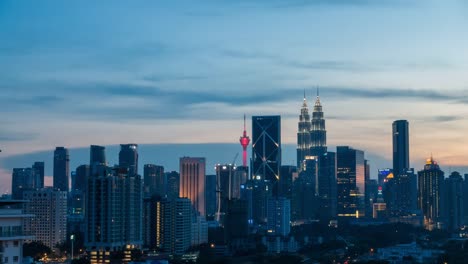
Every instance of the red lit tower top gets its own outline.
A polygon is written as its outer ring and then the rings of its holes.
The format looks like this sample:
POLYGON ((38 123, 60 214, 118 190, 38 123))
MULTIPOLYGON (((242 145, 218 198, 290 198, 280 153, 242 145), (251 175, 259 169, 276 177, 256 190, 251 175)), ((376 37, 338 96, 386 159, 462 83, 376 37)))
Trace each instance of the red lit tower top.
POLYGON ((243 149, 243 166, 246 167, 247 165, 247 148, 250 142, 250 138, 247 136, 246 129, 246 117, 244 113, 244 128, 243 135, 244 136, 240 137, 240 144, 242 145, 243 149))

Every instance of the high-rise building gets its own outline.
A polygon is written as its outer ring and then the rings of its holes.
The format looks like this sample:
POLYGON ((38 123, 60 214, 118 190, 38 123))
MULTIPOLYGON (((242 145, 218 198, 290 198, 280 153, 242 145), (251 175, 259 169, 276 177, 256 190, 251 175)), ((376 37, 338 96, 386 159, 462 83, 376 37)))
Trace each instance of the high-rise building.
POLYGON ((410 168, 409 163, 409 136, 408 121, 404 120, 398 120, 393 122, 392 129, 393 127, 393 172, 397 175, 402 172, 410 168))
POLYGON ((26 190, 23 194, 23 199, 30 201, 24 204, 24 213, 33 215, 33 217, 25 219, 24 226, 24 231, 34 236, 34 241, 40 241, 52 249, 55 248, 58 243, 65 241, 67 232, 67 192, 58 190, 51 188, 43 188, 45 189, 33 190, 26 190))
POLYGON ((190 199, 193 207, 200 215, 205 216, 206 214, 206 205, 205 192, 206 182, 205 178, 206 164, 205 158, 191 157, 181 157, 180 160, 180 187, 179 196, 182 198, 186 198, 190 199))
POLYGON ((141 247, 143 243, 142 238, 142 181, 140 175, 136 174, 136 166, 123 162, 124 167, 116 167, 112 168, 105 165, 93 165, 92 172, 88 181, 87 191, 86 212, 86 222, 85 245, 91 256, 91 263, 103 263, 109 260, 110 252, 125 251, 125 256, 129 256, 128 249, 141 247))
POLYGON ((34 238, 24 231, 24 226, 23 222, 27 221, 27 218, 31 217, 31 215, 24 214, 22 210, 23 201, 13 200, 0 200, 0 263, 23 263, 22 259, 23 257, 23 245, 25 241, 34 238))
POLYGON ((206 210, 207 218, 211 219, 215 219, 217 212, 218 195, 217 188, 218 190, 217 183, 217 175, 206 175, 206 210))
POLYGON ((281 156, 281 116, 252 116, 252 178, 264 180, 266 184, 268 184, 273 191, 273 195, 277 196, 278 182, 280 178, 281 156))
POLYGON ((175 171, 170 171, 172 172, 166 172, 166 182, 167 180, 166 189, 166 195, 168 199, 178 198, 179 196, 180 179, 180 175, 179 173, 175 171))
POLYGON ((297 167, 296 166, 288 165, 282 165, 280 169, 279 191, 279 196, 284 197, 288 199, 292 199, 292 191, 293 175, 298 172, 297 171, 297 167))
POLYGON ((104 146, 92 145, 90 147, 90 164, 91 166, 97 164, 106 165, 107 163, 106 161, 105 148, 104 146))
POLYGON ((86 190, 89 177, 90 173, 90 165, 81 165, 77 167, 75 172, 72 172, 72 188, 70 194, 70 203, 69 205, 71 215, 79 215, 83 217, 85 212, 86 204, 86 190))
POLYGON ((166 179, 166 175, 164 172, 164 167, 152 164, 144 164, 144 187, 145 195, 149 197, 156 195, 156 196, 165 197, 166 195, 166 187, 167 183, 166 179))
POLYGON ((136 144, 121 144, 121 149, 119 153, 119 167, 123 168, 127 168, 129 174, 138 174, 138 145, 136 144))
POLYGON ((35 162, 32 166, 33 174, 34 178, 34 182, 33 184, 35 188, 44 188, 44 184, 45 168, 44 170, 45 165, 44 162, 35 162))
POLYGON ((310 116, 308 110, 307 99, 306 101, 305 90, 304 95, 303 102, 301 110, 301 114, 299 116, 298 128, 297 137, 297 168, 300 168, 303 160, 305 160, 305 157, 310 155, 311 141, 311 133, 310 135, 311 127, 310 116))
POLYGON ((80 190, 85 192, 87 187, 87 182, 90 175, 90 166, 88 165, 81 165, 77 167, 75 173, 73 178, 72 176, 72 191, 75 190, 80 190))
POLYGON ((12 178, 12 198, 14 199, 21 200, 23 196, 23 192, 26 190, 32 189, 34 188, 33 171, 31 168, 15 168, 13 169, 12 178))
POLYGON ((144 237, 144 245, 150 249, 161 249, 170 254, 182 255, 191 246, 192 224, 192 212, 190 199, 180 198, 169 199, 152 196, 154 197, 144 199, 144 237))
POLYGON ((306 156, 303 162, 301 171, 299 174, 298 178, 293 181, 292 195, 292 211, 291 216, 293 221, 306 220, 312 220, 316 219, 319 205, 318 196, 318 187, 317 183, 318 179, 318 158, 314 156, 306 156))
POLYGON ((334 219, 337 214, 337 168, 336 153, 332 152, 327 152, 318 158, 318 199, 319 197, 318 215, 319 219, 323 220, 327 220, 334 219))
POLYGON ((249 178, 249 167, 247 166, 238 166, 235 168, 234 175, 233 187, 232 191, 231 198, 236 199, 240 199, 241 195, 241 185, 246 183, 249 178))
POLYGON ((272 191, 268 184, 263 180, 259 177, 247 181, 241 188, 241 199, 245 200, 247 201, 249 224, 261 224, 266 223, 267 219, 267 202, 268 198, 272 196, 272 191))
POLYGON ((68 192, 69 188, 69 177, 70 173, 69 166, 69 161, 70 161, 68 148, 60 147, 56 147, 54 153, 54 157, 53 180, 53 187, 59 190, 68 192))
POLYGON ((386 211, 387 211, 386 204, 383 198, 383 191, 381 186, 378 187, 378 192, 376 201, 372 204, 373 210, 373 211, 372 215, 374 219, 381 219, 386 217, 387 216, 386 211))
POLYGON ((208 241, 208 224, 205 217, 200 215, 192 215, 191 236, 191 244, 192 246, 196 246, 207 243, 208 241))
POLYGON ((427 229, 431 230, 435 228, 441 228, 443 217, 441 205, 442 203, 442 193, 444 181, 444 172, 440 170, 440 168, 436 161, 435 162, 432 157, 427 160, 423 170, 418 172, 418 208, 421 209, 424 217, 424 224, 427 229))
POLYGON ((337 200, 338 206, 337 208, 338 216, 343 217, 353 217, 357 218, 365 216, 365 205, 364 203, 365 187, 364 151, 354 149, 347 146, 337 146, 337 200))
POLYGON ((245 240, 248 236, 248 202, 245 200, 237 199, 233 199, 228 202, 228 207, 225 218, 225 223, 224 228, 226 241, 233 247, 236 245, 242 245, 245 240))
POLYGON ((450 177, 445 179, 444 185, 445 189, 443 193, 444 197, 444 203, 445 218, 447 222, 447 226, 448 230, 453 231, 457 230, 464 225, 464 196, 467 195, 463 190, 464 186, 464 182, 462 176, 456 171, 451 173, 450 177))
POLYGON ((314 105, 314 109, 312 114, 311 127, 310 136, 311 140, 311 144, 310 155, 313 156, 320 156, 327 152, 326 137, 325 121, 320 100, 318 89, 317 90, 317 97, 314 105))
POLYGON ((277 236, 288 236, 290 232, 290 215, 291 209, 290 204, 290 200, 283 197, 271 197, 268 201, 268 205, 267 209, 268 213, 267 226, 267 231, 269 234, 273 234, 277 236))
POLYGON ((236 167, 232 164, 217 164, 215 167, 216 175, 217 191, 216 189, 217 195, 217 210, 216 217, 217 221, 223 221, 224 216, 227 210, 227 205, 228 201, 232 199, 232 195, 235 182, 234 179, 234 174, 236 167))

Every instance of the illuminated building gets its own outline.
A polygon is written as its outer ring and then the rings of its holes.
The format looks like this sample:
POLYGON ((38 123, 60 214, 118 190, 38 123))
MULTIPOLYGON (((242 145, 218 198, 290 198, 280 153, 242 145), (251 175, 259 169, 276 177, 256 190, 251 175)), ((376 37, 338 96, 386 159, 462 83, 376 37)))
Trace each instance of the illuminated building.
POLYGON ((223 223, 222 219, 227 210, 227 204, 229 200, 236 198, 240 195, 240 187, 242 179, 239 178, 244 174, 240 173, 236 173, 237 169, 236 165, 230 164, 218 164, 215 166, 216 176, 216 180, 218 188, 216 191, 217 193, 217 221, 220 221, 221 225, 223 223), (233 197, 235 193, 236 197, 233 197))
POLYGON ((307 103, 305 95, 305 90, 304 95, 303 102, 299 119, 297 137, 297 168, 300 168, 303 160, 305 159, 305 157, 310 155, 311 139, 310 131, 311 129, 310 115, 309 115, 307 103))
POLYGON ((144 164, 144 186, 145 194, 149 197, 156 195, 161 197, 165 197, 166 193, 166 176, 164 172, 164 167, 152 164, 144 164))
POLYGON ((373 212, 372 214, 374 219, 378 219, 385 218, 386 216, 386 211, 387 209, 386 204, 383 198, 383 191, 381 186, 379 186, 378 189, 377 201, 372 204, 373 208, 373 212))
POLYGON ((427 160, 423 170, 418 172, 418 206, 422 211, 424 218, 424 224, 427 229, 431 230, 435 228, 441 228, 442 214, 442 210, 441 206, 442 202, 442 193, 444 181, 444 173, 440 169, 436 161, 435 162, 432 157, 427 160))
POLYGON ((365 216, 364 206, 365 184, 364 151, 358 150, 345 146, 337 146, 337 201, 338 205, 337 210, 338 216, 343 217, 353 217, 357 218, 365 216))
POLYGON ((247 148, 250 142, 250 138, 247 136, 246 127, 246 117, 244 114, 244 128, 243 135, 244 136, 240 137, 240 144, 242 145, 243 151, 243 166, 246 167, 247 167, 247 148))
POLYGON ((281 116, 252 116, 252 177, 256 179, 260 179, 270 186, 274 195, 276 196, 278 192, 278 182, 280 177, 281 157, 281 116))
POLYGON ((319 92, 317 88, 317 97, 314 105, 314 109, 312 115, 310 135, 311 144, 310 155, 315 156, 321 157, 320 156, 327 152, 326 139, 326 134, 324 114, 323 115, 322 106, 320 101, 319 92))
POLYGON ((53 187, 59 190, 68 192, 69 188, 69 177, 70 173, 69 166, 69 152, 67 148, 61 147, 56 147, 54 154, 53 180, 53 187))
POLYGON ((186 198, 190 199, 193 207, 200 215, 205 216, 206 214, 205 186, 206 184, 205 176, 206 166, 205 158, 189 157, 181 157, 180 160, 180 185, 179 196, 182 198, 186 198))
MULTIPOLYGON (((135 248, 139 248, 143 245, 142 211, 142 183, 141 176, 136 173, 136 159, 128 159, 128 154, 136 150, 136 146, 125 145, 121 145, 122 150, 119 154, 119 159, 123 167, 109 167, 104 164, 93 164, 92 170, 87 187, 85 244, 90 256, 91 263, 108 263, 111 252, 123 251, 126 254, 124 260, 128 259, 130 250, 135 248)), ((133 158, 139 155, 134 153, 133 158)))
POLYGON ((24 213, 33 215, 34 217, 26 218, 24 224, 24 231, 34 236, 34 241, 40 241, 52 249, 58 244, 66 240, 67 228, 67 192, 53 189, 49 187, 37 190, 28 190, 23 192, 23 199, 30 201, 24 204, 24 213))

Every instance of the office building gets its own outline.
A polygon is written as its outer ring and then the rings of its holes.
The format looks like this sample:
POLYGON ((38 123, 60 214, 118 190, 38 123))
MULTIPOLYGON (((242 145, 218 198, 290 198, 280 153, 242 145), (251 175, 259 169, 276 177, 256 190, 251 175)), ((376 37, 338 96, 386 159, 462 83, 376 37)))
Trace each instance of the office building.
POLYGON ((310 155, 313 156, 321 156, 327 152, 326 137, 325 121, 321 103, 318 90, 317 88, 317 95, 312 115, 310 135, 311 140, 311 144, 310 155))
POLYGON ((218 164, 215 166, 216 176, 216 180, 218 189, 217 190, 217 212, 216 217, 217 221, 222 221, 223 217, 227 210, 227 202, 232 199, 232 195, 235 183, 240 185, 239 181, 234 180, 234 174, 236 167, 232 164, 218 164))
POLYGON ((291 216, 293 221, 308 220, 312 220, 317 218, 317 214, 319 206, 318 195, 318 187, 317 183, 318 179, 318 158, 314 156, 307 156, 303 162, 302 168, 300 173, 298 177, 293 181, 293 185, 291 197, 292 197, 292 211, 291 216))
POLYGON ((29 233, 24 231, 23 221, 24 222, 33 215, 23 213, 22 209, 23 201, 15 200, 0 200, 0 263, 23 263, 23 245, 25 241, 33 239, 33 238, 29 233))
POLYGON ((15 168, 13 169, 12 178, 12 198, 14 199, 21 200, 23 196, 23 192, 26 190, 34 189, 34 184, 33 177, 34 179, 33 170, 30 168, 15 168))
POLYGON ((247 202, 248 212, 249 224, 255 224, 257 225, 266 223, 267 219, 267 204, 268 198, 272 196, 272 191, 269 184, 259 178, 248 180, 241 188, 241 199, 246 200, 247 202))
POLYGON ((179 196, 180 179, 180 175, 177 171, 166 172, 166 182, 167 180, 166 189, 166 195, 168 199, 178 198, 179 196))
POLYGON ((288 199, 292 199, 292 186, 294 174, 297 174, 297 168, 296 166, 286 165, 282 165, 280 169, 279 191, 279 196, 284 197, 288 199))
POLYGON ((191 233, 192 235, 192 204, 190 200, 186 198, 178 198, 168 202, 164 208, 163 227, 164 228, 163 235, 163 248, 165 252, 177 255, 182 255, 191 246, 192 242, 191 233))
POLYGON ((319 203, 317 212, 318 214, 318 218, 325 221, 330 220, 335 218, 337 214, 337 172, 336 153, 332 152, 327 152, 319 157, 318 164, 318 181, 317 179, 318 187, 318 195, 319 203))
POLYGON ((167 185, 166 176, 164 172, 164 167, 152 164, 144 164, 144 187, 145 195, 149 197, 154 196, 166 197, 166 183, 167 185))
POLYGON ((297 137, 297 168, 300 168, 301 164, 305 157, 310 155, 311 141, 311 137, 310 133, 311 127, 310 116, 308 111, 308 107, 306 97, 304 91, 303 105, 302 103, 301 113, 299 116, 298 128, 297 137))
POLYGON ((92 166, 97 164, 100 165, 107 165, 106 157, 105 152, 105 148, 104 146, 92 145, 90 147, 90 165, 92 166))
POLYGON ((464 182, 462 176, 456 171, 451 173, 449 177, 445 179, 444 187, 445 189, 443 193, 444 197, 444 202, 443 202, 447 227, 447 229, 451 231, 455 231, 464 225, 464 196, 467 195, 464 191, 464 182))
POLYGON ((338 202, 337 212, 339 217, 353 217, 357 218, 365 216, 365 205, 364 201, 365 189, 365 176, 364 153, 363 151, 354 149, 347 146, 337 146, 337 204, 338 202))
POLYGON ((410 168, 409 163, 409 136, 408 121, 404 120, 398 120, 393 122, 392 128, 393 132, 393 172, 397 175, 406 170, 410 168))
POLYGON ((44 188, 44 182, 45 170, 45 166, 44 162, 35 162, 32 166, 33 175, 34 183, 33 182, 34 187, 40 189, 40 188, 44 188))
POLYGON ((55 248, 58 243, 65 241, 67 232, 67 192, 54 189, 50 187, 36 190, 26 190, 23 194, 23 200, 27 200, 30 201, 24 204, 24 213, 33 215, 34 216, 25 219, 24 226, 24 231, 34 236, 34 241, 40 241, 52 249, 55 248))
POLYGON ((248 202, 245 200, 236 199, 228 200, 227 211, 225 217, 224 225, 225 235, 225 239, 232 249, 234 247, 239 247, 245 243, 245 241, 248 237, 248 202))
POLYGON ((137 174, 138 174, 138 145, 136 144, 121 144, 121 149, 119 153, 119 167, 128 169, 127 170, 130 175, 137 174))
POLYGON ((207 218, 210 219, 215 219, 216 213, 217 215, 217 209, 218 199, 219 194, 217 191, 217 175, 206 175, 206 206, 207 218))
POLYGON ((290 204, 290 200, 283 197, 273 197, 268 200, 268 209, 267 230, 268 234, 279 236, 283 236, 284 237, 289 235, 290 231, 290 215, 291 209, 290 204))
POLYGON ((260 179, 270 186, 269 188, 272 189, 273 195, 277 196, 278 190, 278 182, 280 178, 281 156, 281 116, 252 116, 252 178, 260 179))
POLYGON ((231 196, 232 199, 240 199, 241 195, 241 188, 240 190, 241 185, 246 183, 249 178, 249 167, 247 166, 237 166, 234 171, 234 181, 232 187, 233 185, 231 196))
POLYGON ((69 163, 70 161, 68 148, 61 147, 56 147, 54 154, 53 180, 53 186, 55 189, 68 192, 69 188, 69 174, 70 176, 69 163))
POLYGON ((431 230, 435 228, 442 228, 443 226, 442 222, 443 216, 441 205, 442 205, 442 193, 444 181, 444 175, 436 161, 435 162, 432 157, 427 160, 423 170, 418 172, 418 208, 422 211, 424 218, 424 224, 425 228, 431 230))
POLYGON ((206 182, 205 178, 206 164, 205 158, 189 157, 181 157, 180 160, 180 185, 179 196, 182 198, 189 198, 195 211, 197 211, 200 215, 205 216, 206 214, 206 207, 205 192, 206 182))
POLYGON ((205 217, 197 214, 192 214, 191 236, 191 244, 192 246, 196 246, 207 243, 208 241, 208 224, 205 217))

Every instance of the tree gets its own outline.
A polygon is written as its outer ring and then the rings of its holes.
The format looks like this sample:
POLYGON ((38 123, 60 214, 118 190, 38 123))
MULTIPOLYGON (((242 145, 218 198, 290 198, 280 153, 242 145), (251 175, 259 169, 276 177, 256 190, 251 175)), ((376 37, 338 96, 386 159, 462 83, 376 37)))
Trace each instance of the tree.
POLYGON ((50 255, 52 252, 50 248, 41 242, 39 241, 34 241, 32 242, 23 244, 23 257, 31 257, 36 261, 43 257, 44 257, 45 254, 50 255))

